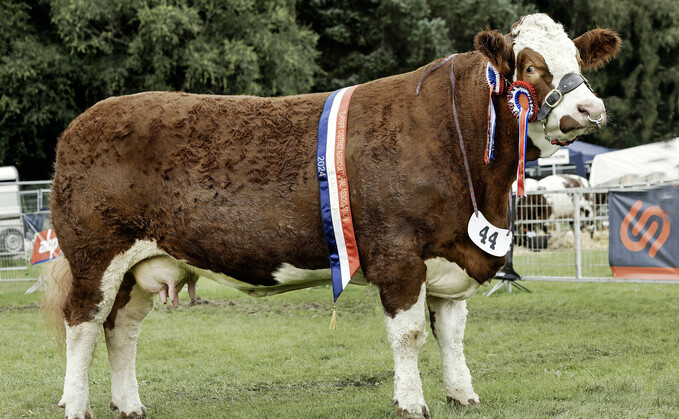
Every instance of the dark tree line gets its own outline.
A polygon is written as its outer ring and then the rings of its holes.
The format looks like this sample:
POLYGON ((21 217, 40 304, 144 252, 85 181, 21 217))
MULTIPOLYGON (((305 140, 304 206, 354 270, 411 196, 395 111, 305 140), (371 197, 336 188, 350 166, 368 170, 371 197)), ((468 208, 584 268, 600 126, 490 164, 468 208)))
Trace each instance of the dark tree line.
POLYGON ((679 136, 679 3, 675 0, 602 0, 595 2, 580 0, 337 0, 193 0, 34 0, 30 1, 0 0, 0 165, 17 165, 24 180, 50 177, 56 139, 70 121, 89 106, 106 97, 148 90, 181 90, 198 93, 277 95, 329 90, 411 70, 443 55, 472 49, 474 34, 487 26, 505 31, 522 15, 539 11, 548 13, 574 37, 596 26, 616 29, 624 39, 622 53, 601 72, 587 74, 596 91, 604 97, 613 120, 612 127, 587 138, 590 142, 620 148, 679 136))

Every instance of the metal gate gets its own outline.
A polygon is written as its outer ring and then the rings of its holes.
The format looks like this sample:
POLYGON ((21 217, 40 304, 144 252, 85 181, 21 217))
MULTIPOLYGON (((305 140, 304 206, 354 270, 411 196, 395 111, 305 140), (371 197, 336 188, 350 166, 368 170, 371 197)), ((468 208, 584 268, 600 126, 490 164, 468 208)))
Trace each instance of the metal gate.
MULTIPOLYGON (((591 282, 672 282, 668 281, 616 279, 612 276, 608 260, 608 193, 614 188, 573 188, 564 190, 546 191, 528 191, 525 198, 514 198, 515 212, 515 237, 512 251, 514 267, 523 280, 591 282)), ((49 198, 51 181, 3 183, 17 188, 21 204, 21 215, 0 218, 0 281, 24 281, 37 280, 40 274, 41 265, 30 266, 30 260, 36 233, 51 227, 49 216, 49 198)))
MULTIPOLYGON (((673 282, 665 280, 660 281, 641 278, 637 280, 614 278, 611 273, 608 257, 609 246, 608 195, 612 190, 631 189, 631 187, 599 188, 575 188, 550 191, 544 190, 528 191, 525 198, 514 198, 515 206, 515 237, 513 251, 514 270, 525 280, 587 282, 673 282)), ((634 189, 643 189, 636 185, 634 189)))
POLYGON ((40 265, 30 266, 30 262, 36 233, 51 227, 49 219, 49 201, 51 181, 25 181, 21 182, 2 182, 3 192, 0 196, 0 281, 30 281, 38 279, 41 267, 40 265), (10 207, 15 199, 18 206, 17 210, 3 213, 2 208, 10 207))

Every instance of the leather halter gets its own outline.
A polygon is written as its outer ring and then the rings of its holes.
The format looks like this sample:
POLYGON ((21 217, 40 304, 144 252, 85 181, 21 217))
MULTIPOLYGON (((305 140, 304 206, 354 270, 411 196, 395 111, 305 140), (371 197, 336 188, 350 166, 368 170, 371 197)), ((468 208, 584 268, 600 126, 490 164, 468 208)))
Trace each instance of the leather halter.
POLYGON ((537 117, 537 121, 543 121, 549 114, 561 101, 564 95, 574 90, 583 83, 593 92, 593 91, 588 81, 581 74, 575 73, 568 73, 562 77, 558 87, 549 92, 539 110, 537 117))

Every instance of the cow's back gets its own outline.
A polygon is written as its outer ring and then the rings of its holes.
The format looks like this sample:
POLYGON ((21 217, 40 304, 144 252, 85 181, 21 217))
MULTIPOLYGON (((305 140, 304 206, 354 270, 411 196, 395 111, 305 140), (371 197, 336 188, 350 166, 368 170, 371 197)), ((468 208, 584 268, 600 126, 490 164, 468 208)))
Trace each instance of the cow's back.
POLYGON ((274 98, 198 95, 182 93, 150 92, 135 95, 111 98, 94 105, 71 123, 58 142, 53 193, 53 219, 65 253, 99 240, 124 247, 139 239, 155 240, 163 250, 190 263, 236 276, 266 282, 277 263, 284 261, 304 266, 323 266, 327 259, 318 212, 318 189, 315 173, 317 124, 326 94, 274 98), (261 264, 265 259, 271 266, 261 264))

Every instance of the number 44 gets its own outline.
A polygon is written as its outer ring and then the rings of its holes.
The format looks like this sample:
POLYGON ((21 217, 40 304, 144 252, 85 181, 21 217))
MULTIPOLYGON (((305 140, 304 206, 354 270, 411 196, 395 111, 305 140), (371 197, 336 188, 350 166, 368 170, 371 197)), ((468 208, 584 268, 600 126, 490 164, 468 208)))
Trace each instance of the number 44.
POLYGON ((486 238, 490 244, 490 248, 495 251, 495 247, 498 235, 498 232, 493 232, 488 238, 489 227, 487 226, 485 227, 479 231, 479 235, 481 238, 481 242, 482 244, 486 244, 486 238))

